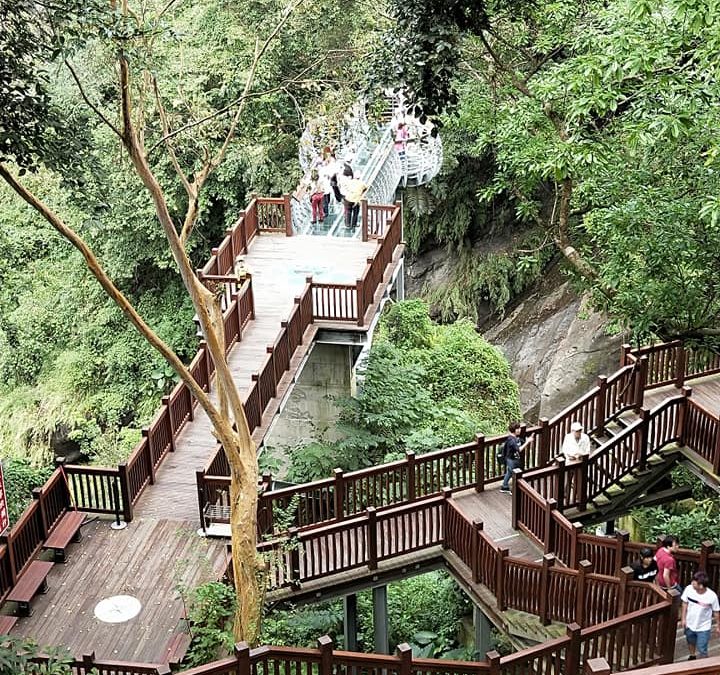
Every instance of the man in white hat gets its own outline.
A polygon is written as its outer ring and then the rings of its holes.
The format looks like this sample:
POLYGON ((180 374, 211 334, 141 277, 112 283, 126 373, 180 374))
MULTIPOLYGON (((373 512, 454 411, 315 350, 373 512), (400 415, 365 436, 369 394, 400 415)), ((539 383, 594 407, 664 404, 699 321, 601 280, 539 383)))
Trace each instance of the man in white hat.
POLYGON ((562 453, 568 461, 577 461, 583 456, 589 455, 591 449, 589 436, 583 432, 583 425, 576 421, 571 423, 570 432, 564 438, 561 450, 562 453))

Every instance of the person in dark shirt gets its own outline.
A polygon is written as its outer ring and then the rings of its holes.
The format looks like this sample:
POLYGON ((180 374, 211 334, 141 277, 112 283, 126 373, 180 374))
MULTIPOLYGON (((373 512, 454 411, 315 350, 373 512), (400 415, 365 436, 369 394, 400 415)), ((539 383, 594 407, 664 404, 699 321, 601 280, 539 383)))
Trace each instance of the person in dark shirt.
POLYGON ((633 574, 633 579, 640 581, 654 582, 658 571, 658 567, 656 561, 654 560, 652 548, 643 548, 640 552, 640 559, 632 564, 633 574))
POLYGON ((504 443, 498 460, 505 465, 506 470, 500 492, 510 494, 511 492, 509 484, 514 468, 523 468, 523 450, 534 441, 534 437, 524 442, 519 437, 521 426, 518 422, 514 422, 509 425, 508 429, 509 433, 504 443))

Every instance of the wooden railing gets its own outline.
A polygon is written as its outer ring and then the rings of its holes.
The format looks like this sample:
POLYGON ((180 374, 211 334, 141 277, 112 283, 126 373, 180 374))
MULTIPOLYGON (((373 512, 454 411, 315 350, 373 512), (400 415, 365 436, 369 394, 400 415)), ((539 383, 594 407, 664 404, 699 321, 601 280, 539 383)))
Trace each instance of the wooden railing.
POLYGON ((42 545, 66 511, 72 508, 69 493, 60 468, 57 468, 43 486, 32 491, 33 500, 13 526, 0 537, 0 600, 1 602, 40 550, 42 545))
POLYGON ((650 389, 668 385, 683 386, 686 382, 699 377, 720 373, 720 353, 713 352, 708 350, 690 350, 684 347, 682 342, 678 340, 672 342, 649 346, 633 350, 627 345, 623 346, 622 364, 632 364, 642 357, 647 357, 648 361, 646 388, 650 389))
MULTIPOLYGON (((93 674, 102 675, 170 675, 172 671, 168 665, 164 664, 136 663, 119 661, 97 660, 93 651, 77 660, 71 660, 68 664, 68 675, 89 675, 93 674)), ((31 659, 35 664, 46 664, 49 659, 41 657, 31 659)))
POLYGON ((354 284, 313 283, 313 316, 318 320, 345 322, 353 322, 364 326, 365 315, 369 307, 373 305, 374 297, 388 267, 392 261, 396 248, 402 242, 402 211, 400 205, 391 206, 378 206, 363 204, 363 242, 372 237, 377 239, 377 248, 369 258, 362 274, 354 284))
MULTIPOLYGON (((259 507, 265 515, 263 521, 271 528, 263 533, 274 532, 273 513, 279 511, 286 513, 292 501, 296 502, 296 513, 293 525, 300 528, 334 520, 352 517, 370 506, 377 508, 389 507, 427 496, 439 494, 443 487, 449 487, 454 491, 473 488, 480 493, 486 484, 501 479, 505 468, 497 461, 497 455, 507 436, 503 434, 487 438, 479 434, 473 442, 417 456, 411 452, 407 452, 406 459, 345 474, 337 469, 333 478, 264 493, 260 497, 259 507)), ((545 466, 552 457, 559 454, 563 438, 573 421, 580 418, 590 430, 600 429, 624 411, 641 406, 644 388, 636 383, 642 382, 644 359, 636 366, 628 364, 609 377, 599 376, 597 385, 576 402, 551 419, 541 418, 539 426, 523 427, 521 435, 536 441, 526 449, 525 467, 532 468, 545 466)), ((216 491, 221 488, 223 477, 229 490, 229 467, 223 453, 215 452, 204 471, 216 491)), ((199 496, 209 493, 202 488, 203 474, 197 474, 199 496)))

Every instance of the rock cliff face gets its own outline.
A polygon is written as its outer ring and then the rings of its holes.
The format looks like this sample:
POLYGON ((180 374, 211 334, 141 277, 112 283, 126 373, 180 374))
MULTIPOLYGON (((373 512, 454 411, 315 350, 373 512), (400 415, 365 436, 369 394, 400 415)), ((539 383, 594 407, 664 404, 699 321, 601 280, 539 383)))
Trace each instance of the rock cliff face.
MULTIPOLYGON (((607 319, 604 315, 588 310, 555 265, 535 286, 518 297, 507 309, 505 317, 500 320, 490 318, 490 307, 479 305, 480 329, 486 338, 502 350, 512 367, 513 375, 519 386, 521 405, 526 421, 533 422, 540 416, 551 417, 578 398, 594 384, 598 375, 613 373, 618 367, 622 336, 609 336, 606 332, 607 319)), ((451 278, 453 262, 443 250, 435 249, 407 261, 406 297, 417 297, 425 286, 435 287, 451 278)))
POLYGON ((534 421, 541 416, 551 417, 578 398, 594 384, 598 375, 613 373, 618 367, 622 336, 608 336, 606 332, 607 319, 602 314, 585 309, 583 301, 564 280, 557 269, 553 269, 542 280, 515 302, 503 319, 494 325, 483 327, 484 336, 503 351, 512 367, 513 374, 520 388, 521 406, 528 421, 534 421))

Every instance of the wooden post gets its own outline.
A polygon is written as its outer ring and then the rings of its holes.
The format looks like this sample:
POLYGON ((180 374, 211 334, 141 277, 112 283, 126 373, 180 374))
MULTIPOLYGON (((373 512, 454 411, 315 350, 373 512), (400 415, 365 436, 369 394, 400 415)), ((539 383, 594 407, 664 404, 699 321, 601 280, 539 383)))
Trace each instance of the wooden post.
POLYGON ((480 574, 480 543, 481 535, 484 525, 482 521, 477 520, 473 520, 473 535, 471 543, 472 581, 473 579, 473 583, 481 583, 480 574))
POLYGON ((505 567, 506 558, 509 556, 509 548, 501 548, 497 550, 496 565, 496 600, 499 611, 504 611, 507 607, 505 599, 504 587, 505 567))
POLYGON ((291 198, 290 194, 283 194, 284 204, 285 232, 286 236, 289 237, 293 236, 292 213, 291 202, 291 198))
POLYGON ((583 675, 611 675, 611 670, 609 664, 604 658, 595 658, 586 660, 583 675))
POLYGON ((607 402, 607 376, 603 375, 600 375, 597 380, 597 385, 599 389, 595 407, 595 421, 594 428, 596 433, 603 434, 605 425, 605 413, 607 402))
POLYGON ((334 471, 335 484, 334 485, 334 516, 336 520, 340 520, 344 518, 345 487, 344 478, 344 471, 340 468, 336 468, 334 471))
POLYGON ((521 469, 517 468, 513 470, 512 483, 512 498, 511 525, 513 529, 517 529, 518 520, 520 515, 520 489, 519 482, 522 477, 523 473, 521 469))
POLYGON ((539 617, 543 625, 547 625, 550 623, 549 614, 550 614, 549 607, 550 570, 555 561, 555 556, 550 553, 546 553, 542 559, 542 564, 540 582, 540 598, 539 617))
POLYGON ((577 622, 571 623, 567 626, 567 636, 569 639, 569 643, 566 649, 565 667, 564 672, 572 674, 578 673, 581 665, 581 626, 577 622))
POLYGON ((676 354, 675 363, 676 367, 675 378, 675 387, 680 388, 684 385, 686 373, 687 354, 682 342, 679 342, 676 348, 676 354))
POLYGON ((617 610, 616 615, 621 616, 625 614, 627 587, 628 582, 632 580, 633 574, 633 568, 626 566, 620 569, 617 575, 619 579, 617 603, 617 610))
POLYGON ((685 444, 687 419, 688 419, 688 410, 689 404, 688 400, 692 393, 692 389, 686 386, 681 388, 681 393, 684 398, 679 408, 676 420, 676 424, 675 435, 679 446, 684 446, 685 444))
POLYGON ((333 675, 333 643, 331 638, 327 635, 322 635, 318 640, 318 645, 320 652, 319 675, 333 675))
POLYGON ((539 466, 545 466, 550 460, 551 455, 550 442, 550 436, 549 421, 547 417, 541 417, 539 421, 540 427, 537 438, 539 438, 538 453, 538 462, 539 466))
POLYGON ((712 456, 713 472, 716 476, 720 475, 720 425, 718 425, 718 430, 715 439, 710 439, 711 444, 714 440, 714 448, 712 452, 712 456))
POLYGON ((638 469, 643 472, 647 466, 649 434, 648 436, 649 428, 650 411, 642 407, 639 411, 639 415, 642 423, 640 428, 639 439, 639 458, 638 469))
POLYGON ((628 357, 631 351, 631 345, 626 343, 621 346, 621 351, 620 366, 621 368, 627 365, 629 365, 629 361, 628 357))
POLYGON ((92 652, 86 653, 82 655, 82 662, 85 670, 88 672, 92 671, 95 663, 95 653, 93 650, 92 652))
POLYGON ((361 239, 364 243, 368 241, 368 203, 366 199, 361 199, 361 239))
POLYGON ((667 620, 666 633, 664 641, 664 652, 660 664, 668 664, 674 662, 674 656, 676 640, 676 635, 680 602, 680 592, 675 589, 668 590, 671 604, 668 611, 667 620))
POLYGON ((449 516, 450 502, 452 495, 452 490, 447 487, 443 487, 441 491, 443 499, 443 507, 442 514, 443 512, 444 533, 441 544, 442 548, 445 549, 450 548, 448 543, 449 533, 449 529, 447 525, 449 521, 449 516))
POLYGON ((238 675, 250 675, 251 671, 250 652, 249 646, 245 642, 241 642, 234 645, 234 652, 237 663, 237 669, 238 675))
POLYGON ((290 550, 290 562, 289 579, 293 587, 297 589, 300 588, 300 557, 298 531, 298 527, 292 527, 288 529, 288 537, 291 543, 290 550))
POLYGON ((122 463, 118 465, 120 488, 120 492, 123 504, 123 518, 126 523, 133 521, 133 506, 130 489, 130 484, 127 463, 122 463))
POLYGON ((500 666, 501 656, 497 651, 493 650, 486 653, 485 657, 487 662, 489 663, 489 675, 500 675, 501 671, 501 664, 500 666))
POLYGON ((204 511, 206 503, 205 482, 205 469, 200 470, 196 470, 196 486, 198 498, 198 504, 200 521, 203 532, 206 530, 205 523, 205 515, 204 511))
POLYGON ((155 482, 155 470, 154 463, 152 455, 151 440, 149 433, 149 428, 146 427, 141 430, 141 436, 146 439, 146 452, 145 452, 148 465, 149 475, 149 481, 152 486, 155 482))
POLYGON ((648 374, 648 360, 647 356, 642 356, 639 360, 639 369, 635 372, 637 372, 635 379, 635 395, 634 408, 638 410, 642 408, 647 380, 648 374))
POLYGON ((553 523, 553 513, 557 508, 557 501, 553 498, 549 498, 545 504, 545 521, 544 525, 545 533, 544 551, 546 554, 552 552, 555 546, 555 541, 553 523))
POLYGON ((566 564, 572 569, 577 569, 579 562, 580 551, 579 540, 579 536, 582 532, 583 525, 579 522, 572 523, 571 546, 570 560, 566 564))
POLYGON ((170 400, 169 396, 163 396, 161 400, 163 406, 167 406, 167 411, 170 428, 170 452, 174 452, 176 448, 175 447, 175 431, 176 431, 174 422, 173 417, 172 409, 170 405, 170 400))
POLYGON ((41 527, 40 536, 43 541, 47 538, 48 532, 47 516, 45 512, 42 488, 36 487, 31 490, 33 499, 37 502, 37 508, 41 514, 40 523, 41 527))
POLYGON ((266 351, 270 356, 271 369, 273 376, 271 380, 272 384, 272 398, 275 398, 277 395, 277 385, 279 378, 277 377, 274 350, 274 346, 267 346, 266 351))
POLYGON ((475 485, 475 491, 479 493, 484 491, 485 477, 485 436, 482 434, 477 434, 474 452, 475 485))
POLYGON ((557 508, 562 514, 565 504, 565 500, 566 490, 565 486, 566 480, 566 459, 563 455, 554 460, 557 467, 556 476, 557 483, 555 491, 555 497, 557 501, 557 508))
POLYGON ((575 622, 582 627, 585 623, 585 610, 587 601, 586 594, 586 575, 592 571, 592 563, 587 560, 581 560, 577 569, 577 581, 575 617, 575 622))
POLYGON ((377 515, 375 507, 370 506, 366 508, 367 522, 367 543, 368 567, 371 571, 377 569, 377 559, 378 555, 377 550, 377 515))
POLYGON ((713 553, 715 549, 715 545, 712 541, 706 540, 701 543, 701 547, 699 560, 697 569, 707 572, 709 571, 709 555, 713 553))
POLYGON ((411 501, 416 498, 416 468, 415 463, 416 459, 416 455, 414 451, 406 451, 407 471, 407 475, 406 498, 411 501))
POLYGON ((365 303, 364 292, 364 286, 365 282, 362 278, 356 280, 357 308, 358 315, 357 320, 357 326, 364 326, 364 317, 366 309, 365 303))
POLYGON ((621 570, 624 566, 625 562, 624 558, 625 548, 625 544, 629 539, 629 532, 625 530, 616 530, 615 533, 616 544, 615 553, 615 559, 613 569, 615 574, 619 575, 621 570))
POLYGON ((408 643, 402 643, 397 646, 397 655, 400 661, 400 663, 398 675, 412 675, 412 649, 408 643))

